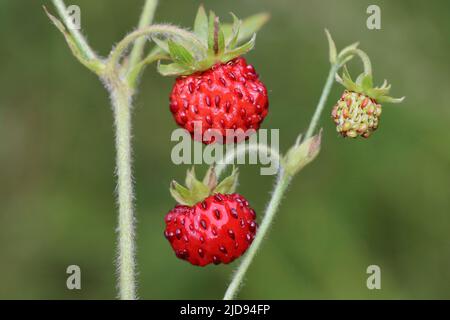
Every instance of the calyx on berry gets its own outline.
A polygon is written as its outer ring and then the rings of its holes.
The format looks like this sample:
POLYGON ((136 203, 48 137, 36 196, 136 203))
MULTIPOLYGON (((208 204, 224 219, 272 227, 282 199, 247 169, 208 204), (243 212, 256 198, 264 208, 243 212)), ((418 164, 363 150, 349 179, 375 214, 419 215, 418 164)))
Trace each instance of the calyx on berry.
POLYGON ((172 196, 179 204, 183 205, 192 206, 210 196, 217 193, 224 194, 230 194, 234 193, 238 182, 238 168, 233 168, 232 172, 229 176, 225 178, 219 183, 213 166, 209 168, 203 180, 204 181, 199 181, 196 177, 194 166, 193 168, 189 170, 188 169, 185 182, 186 188, 174 180, 170 183, 170 192, 172 196))
POLYGON ((371 73, 362 73, 357 77, 356 81, 353 81, 350 75, 345 65, 342 77, 337 77, 338 82, 342 84, 347 90, 354 92, 359 93, 365 96, 373 99, 377 102, 382 103, 386 102, 391 103, 399 103, 403 101, 405 97, 399 98, 395 98, 388 96, 389 90, 390 92, 391 85, 387 83, 387 80, 384 80, 383 84, 379 87, 375 87, 373 83, 373 78, 371 73))
POLYGON ((258 14, 248 18, 243 21, 238 19, 232 12, 233 22, 232 26, 227 24, 222 26, 217 16, 211 11, 208 17, 203 6, 200 6, 194 24, 194 33, 198 41, 180 36, 163 39, 155 36, 151 38, 159 47, 162 50, 168 54, 173 63, 169 64, 158 64, 158 71, 165 76, 173 76, 188 75, 193 73, 210 69, 214 65, 218 63, 225 63, 250 51, 254 46, 257 31, 266 23, 269 18, 267 14, 258 14), (249 40, 242 44, 244 40, 249 40))

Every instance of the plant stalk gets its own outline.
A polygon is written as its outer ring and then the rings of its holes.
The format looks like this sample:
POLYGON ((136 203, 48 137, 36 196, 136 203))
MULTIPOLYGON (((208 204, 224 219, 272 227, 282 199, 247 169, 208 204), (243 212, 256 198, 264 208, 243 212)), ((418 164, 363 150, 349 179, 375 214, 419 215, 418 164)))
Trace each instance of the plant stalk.
POLYGON ((135 278, 135 269, 134 216, 134 208, 133 203, 134 197, 132 171, 131 125, 131 102, 132 98, 128 88, 122 85, 113 85, 111 92, 111 96, 115 125, 116 166, 117 182, 117 199, 119 212, 118 221, 118 257, 117 257, 119 296, 121 300, 131 300, 136 299, 135 278))
POLYGON ((337 64, 333 64, 330 69, 327 79, 320 98, 315 110, 314 114, 309 125, 307 132, 304 139, 305 140, 311 137, 314 133, 316 129, 325 105, 326 101, 328 97, 335 79, 335 75, 339 67, 337 64))
MULTIPOLYGON (((155 11, 159 0, 146 0, 145 4, 142 11, 138 25, 138 29, 141 29, 147 26, 151 25, 154 17, 155 11)), ((140 62, 145 46, 147 39, 143 38, 138 38, 135 42, 131 51, 129 61, 129 70, 131 70, 140 62)))

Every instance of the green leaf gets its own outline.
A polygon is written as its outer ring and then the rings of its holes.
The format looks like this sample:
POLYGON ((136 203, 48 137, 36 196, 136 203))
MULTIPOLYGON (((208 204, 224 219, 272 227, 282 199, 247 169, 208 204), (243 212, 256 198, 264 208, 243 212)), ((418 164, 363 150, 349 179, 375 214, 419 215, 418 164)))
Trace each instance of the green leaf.
MULTIPOLYGON (((252 37, 254 33, 257 33, 261 29, 263 25, 267 23, 270 18, 270 15, 266 13, 258 13, 260 14, 253 15, 243 20, 241 24, 238 39, 238 43, 246 40, 252 37)), ((228 39, 232 33, 233 28, 232 24, 223 24, 223 30, 226 38, 228 39)))
POLYGON ((231 13, 234 23, 233 21, 232 33, 229 37, 226 44, 227 48, 232 49, 234 49, 236 46, 238 42, 239 33, 240 31, 240 27, 242 22, 237 16, 232 13, 231 13))
POLYGON ((187 66, 191 66, 194 64, 195 60, 192 54, 184 47, 182 45, 175 42, 170 39, 168 41, 168 45, 169 53, 171 57, 176 63, 187 66))
POLYGON ((254 34, 252 38, 248 42, 241 46, 232 50, 228 51, 222 56, 221 61, 224 63, 233 59, 239 56, 243 55, 254 48, 256 38, 256 34, 254 34))
POLYGON ((331 64, 335 64, 337 60, 337 52, 335 43, 331 36, 331 35, 328 30, 329 29, 325 29, 325 31, 327 38, 329 46, 329 60, 331 64))
POLYGON ((191 70, 185 66, 180 65, 176 63, 168 64, 164 64, 158 63, 157 69, 160 74, 164 76, 177 76, 187 74, 189 74, 191 70))
POLYGON ((197 13, 194 24, 194 31, 201 40, 206 45, 208 41, 208 18, 204 8, 202 4, 200 6, 197 13))

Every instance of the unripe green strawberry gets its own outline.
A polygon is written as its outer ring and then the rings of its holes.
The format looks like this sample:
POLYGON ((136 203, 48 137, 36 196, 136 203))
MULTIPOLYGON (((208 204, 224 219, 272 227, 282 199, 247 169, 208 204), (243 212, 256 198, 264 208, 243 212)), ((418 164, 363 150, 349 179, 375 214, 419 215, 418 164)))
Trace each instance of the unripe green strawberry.
POLYGON ((367 138, 378 128, 380 116, 383 108, 373 99, 363 94, 349 91, 346 90, 332 110, 332 117, 336 125, 336 129, 342 136, 354 138, 360 136, 367 138))
MULTIPOLYGON (((332 109, 331 116, 336 126, 336 130, 344 137, 355 138, 359 136, 367 138, 378 128, 382 111, 381 102, 397 103, 403 101, 404 97, 399 99, 388 96, 390 87, 385 80, 381 87, 374 87, 370 67, 366 68, 365 72, 359 75, 355 82, 351 78, 345 66, 342 78, 337 75, 337 79, 346 89, 340 99, 332 109)), ((364 54, 367 65, 370 65, 370 61, 364 54)))

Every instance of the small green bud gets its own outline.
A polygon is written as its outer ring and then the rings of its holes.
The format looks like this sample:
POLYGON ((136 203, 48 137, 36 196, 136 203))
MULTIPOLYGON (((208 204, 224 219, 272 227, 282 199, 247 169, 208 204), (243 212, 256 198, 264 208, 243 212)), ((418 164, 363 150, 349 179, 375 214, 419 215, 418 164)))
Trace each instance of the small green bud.
POLYGON ((285 169, 287 173, 293 176, 297 173, 308 164, 316 158, 320 151, 322 129, 318 134, 308 139, 301 143, 297 143, 289 150, 284 158, 285 169))

